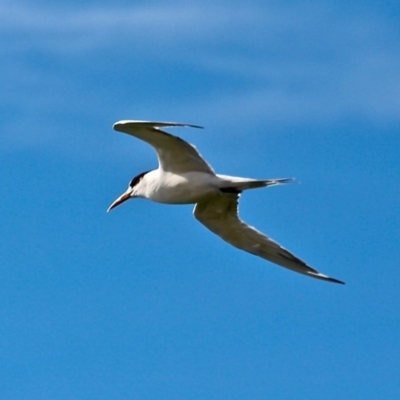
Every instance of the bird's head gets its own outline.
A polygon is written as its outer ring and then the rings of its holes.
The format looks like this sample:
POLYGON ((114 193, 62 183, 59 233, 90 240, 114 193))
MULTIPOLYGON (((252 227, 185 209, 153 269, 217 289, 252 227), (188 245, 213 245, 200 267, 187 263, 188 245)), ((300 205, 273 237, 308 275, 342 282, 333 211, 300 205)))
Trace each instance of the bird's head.
POLYGON ((134 177, 130 182, 126 191, 113 202, 108 209, 107 212, 111 211, 113 209, 127 200, 131 199, 132 198, 138 197, 137 191, 138 187, 144 176, 148 171, 146 171, 134 177))

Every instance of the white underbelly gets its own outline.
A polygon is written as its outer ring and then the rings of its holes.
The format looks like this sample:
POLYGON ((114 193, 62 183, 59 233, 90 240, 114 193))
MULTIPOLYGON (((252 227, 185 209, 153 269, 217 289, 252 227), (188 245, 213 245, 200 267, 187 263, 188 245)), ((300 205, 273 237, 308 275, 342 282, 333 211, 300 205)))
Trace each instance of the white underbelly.
POLYGON ((192 204, 218 193, 218 178, 208 173, 196 172, 191 172, 183 175, 176 175, 169 173, 162 173, 162 179, 157 179, 158 183, 151 187, 148 192, 147 197, 151 200, 156 202, 172 204, 192 204))

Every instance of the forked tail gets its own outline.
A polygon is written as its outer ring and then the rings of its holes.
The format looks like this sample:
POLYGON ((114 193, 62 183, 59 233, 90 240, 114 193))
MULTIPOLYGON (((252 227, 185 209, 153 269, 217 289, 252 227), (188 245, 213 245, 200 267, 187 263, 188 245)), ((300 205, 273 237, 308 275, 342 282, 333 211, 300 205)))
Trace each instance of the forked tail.
MULTIPOLYGON (((293 183, 296 180, 293 178, 282 178, 278 179, 274 179, 262 181, 256 181, 264 184, 262 186, 269 186, 283 184, 293 183)), ((256 186, 256 187, 260 187, 261 186, 256 186)))
POLYGON ((251 189, 266 187, 276 185, 285 184, 294 182, 294 178, 284 178, 276 179, 262 180, 243 178, 227 176, 221 175, 217 175, 226 181, 226 189, 234 189, 240 191, 251 189))

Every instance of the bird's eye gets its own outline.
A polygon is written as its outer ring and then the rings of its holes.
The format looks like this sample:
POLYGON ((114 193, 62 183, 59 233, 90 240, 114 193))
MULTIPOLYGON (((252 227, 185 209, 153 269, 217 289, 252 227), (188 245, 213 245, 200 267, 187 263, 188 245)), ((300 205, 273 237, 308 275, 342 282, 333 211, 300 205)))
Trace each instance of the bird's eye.
POLYGON ((134 178, 130 181, 129 185, 132 189, 135 185, 136 181, 136 177, 134 178))

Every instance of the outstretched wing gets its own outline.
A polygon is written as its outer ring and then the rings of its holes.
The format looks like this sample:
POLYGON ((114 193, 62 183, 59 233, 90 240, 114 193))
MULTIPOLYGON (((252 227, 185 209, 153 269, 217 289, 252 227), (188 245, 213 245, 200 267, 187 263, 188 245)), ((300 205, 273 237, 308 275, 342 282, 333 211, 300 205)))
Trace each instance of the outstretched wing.
POLYGON ((189 127, 202 128, 198 126, 179 123, 167 122, 133 121, 119 121, 112 126, 117 131, 124 132, 148 143, 156 150, 158 157, 160 168, 167 172, 178 173, 176 174, 194 171, 210 173, 215 174, 210 165, 204 160, 194 146, 178 137, 165 132, 160 129, 162 127, 174 126, 181 127, 189 127))
POLYGON ((231 194, 226 193, 215 196, 210 199, 196 204, 194 211, 194 216, 210 230, 232 245, 238 248, 258 256, 281 266, 306 275, 312 277, 332 282, 343 284, 343 282, 320 273, 295 256, 270 238, 259 231, 240 220, 238 214, 238 206, 239 194, 231 194))

